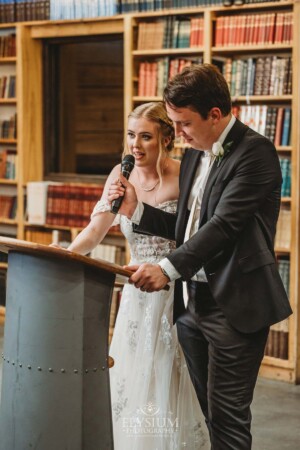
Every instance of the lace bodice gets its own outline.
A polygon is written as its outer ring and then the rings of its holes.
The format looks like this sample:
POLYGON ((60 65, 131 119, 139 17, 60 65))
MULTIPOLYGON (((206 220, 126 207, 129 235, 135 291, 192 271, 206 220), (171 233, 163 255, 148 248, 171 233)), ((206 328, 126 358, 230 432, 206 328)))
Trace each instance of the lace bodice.
MULTIPOLYGON (((117 215, 112 225, 116 225, 120 223, 121 229, 127 240, 129 245, 131 257, 130 263, 141 263, 146 262, 153 263, 157 263, 176 248, 174 241, 170 241, 160 237, 134 233, 132 227, 132 222, 124 216, 117 215)), ((106 211, 110 211, 110 205, 107 200, 102 199, 95 205, 91 218, 95 215, 106 211)), ((167 212, 175 214, 177 206, 177 200, 172 200, 161 203, 156 207, 167 212)))
MULTIPOLYGON (((141 234, 133 232, 132 226, 132 222, 123 215, 120 220, 121 229, 127 240, 129 245, 131 257, 131 263, 140 263, 144 262, 153 263, 157 263, 176 248, 175 242, 160 237, 141 234)), ((168 201, 158 205, 157 208, 175 214, 177 205, 177 201, 168 201)))

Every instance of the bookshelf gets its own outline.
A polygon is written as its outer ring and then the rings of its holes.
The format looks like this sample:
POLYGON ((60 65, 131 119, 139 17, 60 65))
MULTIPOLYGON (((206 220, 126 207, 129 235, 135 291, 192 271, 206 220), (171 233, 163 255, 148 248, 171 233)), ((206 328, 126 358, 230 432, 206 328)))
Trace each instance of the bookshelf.
MULTIPOLYGON (((300 382, 299 348, 299 318, 297 314, 297 307, 299 295, 298 277, 299 245, 299 227, 298 223, 299 207, 299 137, 297 131, 299 127, 299 63, 299 47, 300 37, 298 27, 294 26, 292 37, 288 28, 281 33, 272 22, 278 15, 282 26, 285 15, 290 28, 291 18, 295 25, 299 23, 300 13, 299 2, 282 1, 266 3, 246 4, 239 7, 234 6, 227 8, 220 6, 201 8, 180 9, 142 14, 136 14, 127 19, 128 34, 132 37, 127 43, 127 54, 132 58, 125 75, 126 91, 131 93, 131 102, 128 102, 128 112, 141 102, 161 100, 160 77, 160 69, 153 68, 149 63, 168 57, 169 61, 175 58, 186 58, 201 57, 204 62, 217 64, 226 76, 225 63, 241 60, 243 65, 248 60, 258 65, 265 61, 270 65, 278 66, 277 73, 273 67, 273 74, 268 83, 268 91, 262 90, 258 82, 255 90, 244 92, 246 87, 238 92, 232 92, 233 110, 237 116, 244 115, 241 119, 247 123, 246 107, 255 107, 259 113, 273 115, 273 141, 277 127, 280 123, 278 115, 284 116, 287 109, 287 118, 292 110, 293 116, 287 126, 290 138, 282 141, 277 136, 276 147, 283 166, 288 166, 291 188, 282 192, 282 216, 277 235, 276 252, 280 271, 286 285, 294 312, 293 316, 287 321, 272 328, 261 370, 262 375, 270 378, 294 382, 300 382), (162 22, 166 14, 178 20, 190 19, 202 16, 205 29, 203 40, 197 49, 188 45, 184 48, 139 48, 142 40, 138 33, 145 33, 144 24, 162 22), (242 36, 238 37, 239 41, 234 39, 236 29, 247 20, 253 27, 260 22, 261 16, 269 25, 269 33, 261 31, 250 31, 247 40, 242 41, 242 36), (225 32, 225 44, 220 37, 219 23, 224 33, 224 22, 230 23, 225 32), (140 68, 142 62, 147 62, 150 74, 146 74, 140 68), (155 88, 147 92, 144 86, 146 82, 155 84, 155 88), (288 64, 291 73, 291 66, 293 70, 288 81, 287 68, 288 64), (284 64, 286 68, 286 80, 282 80, 284 64), (151 74, 151 70, 156 71, 156 75, 151 74), (279 348, 279 338, 283 343, 279 348), (157 78, 151 81, 151 76, 157 78)), ((265 120, 266 129, 258 128, 262 124, 248 123, 266 136, 271 124, 265 120)), ((234 75, 231 71, 228 81, 229 87, 234 75)), ((265 79, 268 74, 264 70, 260 77, 265 79)), ((253 118, 255 110, 251 109, 250 114, 253 118)), ((179 144, 178 149, 186 147, 179 144)), ((158 42, 160 37, 156 34, 158 42)))
MULTIPOLYGON (((15 36, 16 32, 14 25, 8 25, 0 24, 0 234, 14 237, 18 237, 19 233, 18 212, 18 193, 19 177, 18 156, 19 150, 16 133, 16 115, 17 109, 16 86, 16 73, 17 69, 16 42, 15 36)), ((7 263, 6 257, 2 255, 0 258, 0 324, 4 323, 5 311, 4 303, 7 263)))
MULTIPOLYGON (((18 211, 18 186, 19 182, 18 173, 18 150, 16 131, 16 115, 17 109, 16 86, 16 65, 17 61, 16 50, 16 31, 14 25, 7 24, 0 24, 0 206, 0 234, 17 237, 19 230, 19 224, 17 219, 18 211)), ((1 257, 0 268, 1 294, 6 274, 7 263, 1 257)))
MULTIPOLYGON (((122 97, 124 112, 124 126, 129 113, 134 107, 143 102, 161 100, 162 86, 168 76, 166 67, 170 68, 170 61, 184 60, 188 63, 192 61, 215 62, 222 70, 226 60, 235 61, 271 57, 275 56, 279 59, 292 58, 292 92, 276 94, 247 94, 241 93, 232 97, 234 106, 240 114, 245 107, 254 107, 268 109, 290 108, 292 115, 290 139, 284 142, 278 142, 277 148, 280 158, 289 161, 291 176, 291 191, 284 194, 282 198, 282 211, 286 211, 289 216, 288 229, 291 242, 277 242, 276 253, 279 263, 285 271, 289 265, 289 295, 294 314, 281 328, 273 330, 273 335, 277 336, 281 333, 288 344, 284 357, 265 355, 260 374, 270 378, 292 382, 300 382, 300 342, 298 306, 299 300, 299 238, 300 138, 299 134, 300 124, 300 31, 298 25, 300 21, 300 1, 283 1, 249 4, 240 6, 224 7, 219 5, 202 7, 179 8, 154 12, 136 13, 91 19, 18 23, 13 26, 16 32, 18 55, 11 61, 0 60, 0 71, 7 63, 16 65, 17 79, 17 98, 7 102, 0 102, 0 110, 7 108, 17 108, 18 141, 4 142, 0 141, 0 146, 9 144, 18 148, 18 176, 16 180, 0 180, 0 189, 15 189, 18 197, 18 207, 16 219, 6 219, 5 223, 0 224, 7 229, 14 229, 17 236, 22 239, 37 231, 51 234, 53 229, 57 229, 66 237, 73 239, 81 228, 76 227, 48 225, 44 226, 34 226, 26 221, 24 211, 24 198, 26 194, 26 184, 31 181, 40 181, 45 178, 44 157, 44 118, 43 49, 45 43, 55 39, 92 37, 115 34, 122 36, 124 65, 124 87, 122 97), (283 42, 231 43, 225 46, 216 45, 217 24, 222 17, 231 18, 237 16, 252 15, 254 20, 256 16, 287 13, 293 18, 294 26, 292 40, 283 42), (164 26, 171 20, 185 26, 193 19, 201 19, 205 31, 201 39, 192 47, 186 41, 181 48, 180 37, 175 45, 174 31, 168 36, 170 48, 148 48, 143 44, 138 46, 139 32, 145 22, 150 29, 154 22, 158 22, 157 41, 163 42, 164 26), (153 72, 160 69, 160 80, 150 93, 139 89, 141 63, 159 63, 161 68, 154 67, 153 72)), ((186 146, 179 142, 176 146, 176 155, 179 156, 186 146)), ((119 235, 110 235, 109 243, 122 240, 119 235)), ((67 175, 61 174, 62 181, 67 175)), ((1 25, 5 30, 9 27, 1 25)), ((283 238, 287 234, 283 230, 283 238)))

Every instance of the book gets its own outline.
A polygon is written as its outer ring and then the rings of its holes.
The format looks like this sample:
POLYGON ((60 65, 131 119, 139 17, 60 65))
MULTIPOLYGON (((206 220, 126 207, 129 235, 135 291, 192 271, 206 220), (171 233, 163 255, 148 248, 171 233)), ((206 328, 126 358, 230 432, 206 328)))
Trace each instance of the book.
POLYGON ((17 201, 17 197, 14 195, 0 195, 0 218, 5 219, 15 219, 16 217, 17 201))
POLYGON ((30 224, 45 225, 46 223, 47 203, 48 187, 50 183, 45 181, 38 182, 27 182, 27 220, 30 224))
POLYGON ((291 107, 287 107, 284 109, 283 122, 282 129, 281 144, 282 146, 286 146, 290 145, 290 141, 291 121, 291 107))
POLYGON ((284 108, 283 107, 279 107, 277 111, 276 126, 276 130, 275 134, 274 143, 275 146, 279 146, 281 145, 281 141, 283 125, 284 108))
POLYGON ((282 206, 280 210, 277 225, 275 239, 275 250, 285 250, 289 251, 291 244, 291 210, 282 206))
POLYGON ((289 197, 291 194, 291 160, 288 158, 279 158, 282 175, 281 197, 289 197))

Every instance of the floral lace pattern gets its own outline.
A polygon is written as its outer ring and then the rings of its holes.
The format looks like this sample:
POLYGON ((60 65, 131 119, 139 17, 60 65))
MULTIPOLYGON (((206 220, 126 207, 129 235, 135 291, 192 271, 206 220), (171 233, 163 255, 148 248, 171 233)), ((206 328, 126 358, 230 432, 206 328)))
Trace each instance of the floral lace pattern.
POLYGON ((137 344, 137 340, 138 322, 136 322, 138 321, 128 320, 128 328, 127 335, 129 347, 133 352, 136 348, 137 344))
POLYGON ((171 349, 172 335, 171 330, 171 326, 166 315, 164 314, 163 314, 161 319, 161 323, 160 338, 161 340, 168 349, 171 349))
POLYGON ((115 416, 116 420, 119 420, 122 412, 127 403, 128 399, 124 397, 125 383, 125 378, 122 378, 117 381, 116 386, 117 397, 117 401, 113 402, 112 409, 115 416))
MULTIPOLYGON (((121 230, 127 239, 129 245, 131 256, 131 260, 138 263, 145 262, 152 263, 156 263, 175 249, 176 245, 174 241, 170 241, 160 237, 155 236, 151 236, 135 233, 132 230, 132 222, 124 216, 120 217, 121 230)), ((177 201, 167 201, 157 206, 158 208, 170 213, 176 214, 177 201)))
MULTIPOLYGON (((111 206, 108 200, 101 198, 96 204, 91 215, 91 219, 92 218, 96 215, 101 213, 106 212, 111 210, 111 206)), ((120 223, 120 216, 121 215, 117 214, 113 222, 112 226, 119 225, 120 223)))

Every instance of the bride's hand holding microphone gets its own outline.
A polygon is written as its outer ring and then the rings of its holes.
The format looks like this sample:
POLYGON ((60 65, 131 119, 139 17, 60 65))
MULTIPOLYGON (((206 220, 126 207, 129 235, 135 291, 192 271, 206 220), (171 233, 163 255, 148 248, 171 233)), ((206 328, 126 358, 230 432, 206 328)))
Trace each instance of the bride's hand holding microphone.
POLYGON ((108 200, 112 205, 112 209, 113 207, 114 201, 119 200, 117 199, 122 199, 119 206, 116 211, 110 210, 116 214, 117 213, 124 215, 130 219, 132 216, 137 206, 138 202, 134 186, 120 173, 119 178, 114 181, 110 186, 108 192, 108 200))

